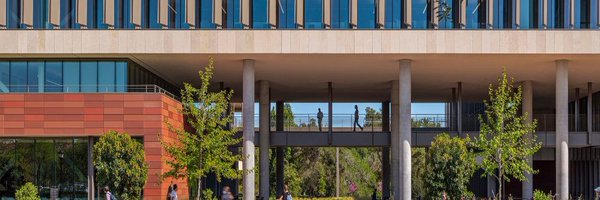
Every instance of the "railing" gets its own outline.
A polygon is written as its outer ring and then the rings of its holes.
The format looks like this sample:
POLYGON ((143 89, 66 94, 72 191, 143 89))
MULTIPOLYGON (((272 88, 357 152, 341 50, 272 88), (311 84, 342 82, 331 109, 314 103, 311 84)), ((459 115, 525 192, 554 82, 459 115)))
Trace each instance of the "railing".
POLYGON ((138 85, 101 85, 95 84, 97 85, 0 85, 0 93, 159 93, 164 94, 172 98, 177 99, 177 96, 166 90, 157 85, 148 84, 138 85))

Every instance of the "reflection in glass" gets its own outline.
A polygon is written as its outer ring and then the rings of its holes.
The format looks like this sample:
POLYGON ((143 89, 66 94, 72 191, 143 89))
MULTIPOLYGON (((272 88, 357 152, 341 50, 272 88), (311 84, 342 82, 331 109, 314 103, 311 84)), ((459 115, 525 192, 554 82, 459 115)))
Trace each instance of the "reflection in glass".
POLYGON ((46 82, 45 80, 46 88, 46 92, 62 92, 63 86, 63 75, 62 62, 46 62, 46 82))
POLYGON ((216 28, 216 24, 214 23, 213 10, 213 0, 200 0, 200 27, 209 29, 216 28))
POLYGON ((350 19, 349 21, 350 13, 350 0, 331 0, 331 25, 333 29, 346 29, 350 28, 350 19))
POLYGON ((63 76, 63 91, 66 92, 79 92, 80 90, 80 71, 79 62, 68 61, 64 61, 63 64, 64 71, 63 76))
POLYGON ((99 61, 98 64, 98 91, 101 92, 114 92, 115 90, 115 62, 111 61, 99 61))
POLYGON ((323 0, 305 0, 305 28, 308 29, 322 29, 323 27, 323 0))
POLYGON ((412 11, 412 25, 413 29, 425 29, 429 27, 430 26, 429 21, 430 23, 431 10, 429 6, 429 1, 427 0, 413 0, 412 11))
POLYGON ((26 86, 27 84, 27 62, 18 61, 16 62, 11 62, 10 65, 10 91, 13 92, 26 92, 27 88, 26 86))
MULTIPOLYGON (((240 29, 244 27, 241 20, 241 0, 227 0, 227 28, 232 29, 240 29)), ((254 22, 258 22, 260 24, 254 24, 254 26, 261 25, 261 23, 266 22, 268 17, 264 17, 269 13, 266 13, 266 5, 261 5, 261 1, 266 1, 264 0, 254 0, 253 3, 253 9, 259 9, 255 11, 257 11, 261 9, 265 9, 265 13, 259 13, 252 11, 253 17, 254 22)))
POLYGON ((6 93, 9 92, 9 88, 10 82, 9 84, 10 78, 10 62, 6 61, 0 61, 0 92, 6 93))
POLYGON ((128 77, 127 70, 127 62, 122 61, 118 61, 117 63, 116 61, 115 72, 115 79, 116 91, 119 92, 127 92, 127 75, 128 77))
POLYGON ((386 0, 385 3, 385 28, 388 29, 400 29, 402 26, 402 0, 386 0))
POLYGON ((44 62, 40 62, 37 61, 33 62, 28 62, 28 78, 27 91, 30 92, 44 92, 44 62))
POLYGON ((86 62, 81 62, 80 67, 81 65, 81 91, 84 92, 96 92, 97 90, 98 79, 97 68, 97 62, 96 62, 84 61, 86 62))
POLYGON ((486 7, 485 0, 465 0, 467 1, 466 18, 467 23, 466 26, 467 29, 473 29, 486 28, 486 14, 485 9, 486 7))
POLYGON ((375 0, 361 0, 357 2, 358 4, 358 22, 357 27, 360 29, 374 29, 375 27, 375 16, 376 18, 375 9, 375 0))
POLYGON ((295 0, 279 0, 278 8, 279 20, 279 28, 284 29, 295 29, 296 25, 295 0))
MULTIPOLYGON (((253 0, 252 3, 253 8, 252 6, 253 23, 252 25, 254 29, 267 29, 269 28, 269 24, 268 20, 269 16, 268 7, 268 0, 253 0)), ((229 0, 232 1, 236 1, 237 5, 237 10, 235 10, 235 14, 233 15, 237 14, 236 18, 239 22, 239 3, 240 5, 239 0, 229 0)), ((241 29, 241 25, 240 23, 240 27, 241 29)))

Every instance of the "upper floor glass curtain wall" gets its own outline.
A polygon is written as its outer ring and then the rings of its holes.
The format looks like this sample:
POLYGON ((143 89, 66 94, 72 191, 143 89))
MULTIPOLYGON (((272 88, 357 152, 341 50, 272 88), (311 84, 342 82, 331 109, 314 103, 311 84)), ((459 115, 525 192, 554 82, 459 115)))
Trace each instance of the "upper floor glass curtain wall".
POLYGON ((331 27, 334 29, 346 29, 350 28, 350 0, 331 0, 331 27))
POLYGON ((466 28, 469 29, 476 29, 485 28, 486 26, 486 0, 463 0, 466 1, 466 28))
POLYGON ((415 29, 423 29, 430 28, 431 26, 431 6, 430 8, 431 1, 436 1, 434 0, 413 0, 412 5, 412 28, 415 29))
MULTIPOLYGON (((268 0, 252 0, 252 27, 255 29, 266 29, 270 28, 269 19, 268 0)), ((234 1, 235 5, 237 6, 232 8, 228 3, 228 12, 227 14, 229 22, 229 16, 233 17, 240 24, 238 25, 236 24, 235 28, 242 28, 241 22, 241 17, 240 0, 228 0, 228 2, 234 1)))
POLYGON ((305 18, 304 21, 306 30, 307 29, 321 29, 324 27, 323 20, 323 14, 324 16, 323 7, 323 0, 304 0, 305 6, 304 11, 305 9, 305 15, 304 13, 305 18))
POLYGON ((280 29, 293 29, 297 28, 296 23, 296 1, 294 0, 277 0, 278 21, 278 25, 280 29))
POLYGON ((360 29, 374 29, 375 27, 377 14, 376 16, 376 7, 375 0, 358 0, 358 6, 357 10, 358 14, 357 18, 358 22, 357 27, 360 29))
POLYGON ((403 1, 401 0, 386 0, 385 3, 385 26, 383 26, 387 29, 398 29, 402 28, 403 18, 402 11, 403 1))

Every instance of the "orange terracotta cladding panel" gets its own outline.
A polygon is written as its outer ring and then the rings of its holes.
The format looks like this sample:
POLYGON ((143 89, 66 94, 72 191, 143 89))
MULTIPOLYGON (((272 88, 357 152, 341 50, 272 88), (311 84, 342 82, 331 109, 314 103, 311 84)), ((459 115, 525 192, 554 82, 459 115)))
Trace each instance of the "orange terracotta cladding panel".
POLYGON ((160 182, 160 175, 169 169, 165 161, 168 157, 160 144, 160 139, 173 140, 176 134, 168 130, 165 120, 177 127, 183 126, 183 117, 179 111, 182 107, 181 102, 161 94, 149 94, 129 93, 107 94, 102 93, 84 94, 74 93, 68 94, 64 93, 48 94, 21 94, 9 93, 0 95, 0 137, 75 137, 98 136, 110 130, 126 132, 133 136, 143 136, 147 160, 149 164, 148 180, 144 190, 144 199, 166 199, 167 191, 169 184, 176 183, 179 187, 179 194, 181 199, 187 199, 188 189, 186 180, 178 180, 166 179, 160 182))

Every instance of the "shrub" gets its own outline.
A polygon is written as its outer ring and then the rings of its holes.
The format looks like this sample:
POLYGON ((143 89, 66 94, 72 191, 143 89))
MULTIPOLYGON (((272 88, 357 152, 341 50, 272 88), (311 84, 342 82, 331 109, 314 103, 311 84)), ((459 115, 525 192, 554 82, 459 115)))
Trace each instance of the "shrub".
POLYGON ((94 164, 96 168, 96 175, 99 186, 109 186, 112 193, 119 199, 141 199, 142 190, 146 182, 148 170, 148 166, 145 160, 145 154, 143 145, 139 142, 133 139, 125 133, 122 134, 115 131, 110 131, 102 136, 94 146, 94 164))
POLYGON ((16 200, 40 200, 40 198, 38 194, 38 190, 37 187, 30 182, 27 182, 27 183, 17 190, 15 194, 16 200))
POLYGON ((552 200, 552 196, 551 194, 547 194, 542 191, 538 190, 535 190, 534 193, 534 200, 552 200))

